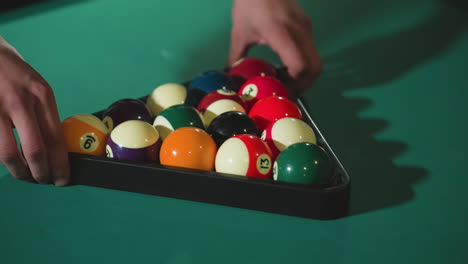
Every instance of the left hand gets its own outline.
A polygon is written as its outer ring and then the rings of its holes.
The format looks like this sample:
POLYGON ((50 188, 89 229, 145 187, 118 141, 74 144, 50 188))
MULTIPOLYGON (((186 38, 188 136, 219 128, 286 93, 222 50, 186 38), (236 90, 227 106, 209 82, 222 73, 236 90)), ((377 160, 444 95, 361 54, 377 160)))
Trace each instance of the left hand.
POLYGON ((295 0, 233 0, 232 16, 233 24, 231 34, 231 44, 228 62, 230 65, 247 54, 249 47, 253 45, 268 45, 278 54, 287 68, 289 74, 293 79, 298 90, 302 91, 308 87, 319 74, 322 70, 322 63, 313 42, 311 22, 307 16, 295 0))

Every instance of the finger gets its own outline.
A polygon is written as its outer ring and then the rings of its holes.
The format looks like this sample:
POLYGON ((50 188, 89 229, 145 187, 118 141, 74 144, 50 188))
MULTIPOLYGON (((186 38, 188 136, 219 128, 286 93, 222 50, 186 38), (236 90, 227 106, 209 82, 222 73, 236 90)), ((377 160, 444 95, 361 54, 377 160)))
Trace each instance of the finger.
POLYGON ((272 29, 265 39, 267 43, 280 57, 283 62, 286 66, 289 74, 295 81, 296 89, 301 90, 306 88, 316 76, 315 72, 319 70, 321 66, 320 58, 318 57, 318 53, 313 45, 310 35, 303 30, 299 30, 295 28, 277 27, 272 29))
POLYGON ((47 156, 47 151, 44 146, 44 142, 34 109, 34 101, 32 99, 33 105, 22 103, 17 105, 21 105, 21 107, 12 108, 9 114, 13 123, 16 127, 21 143, 23 153, 33 178, 38 182, 44 184, 51 183, 51 177, 49 171, 47 156))
POLYGON ((36 84, 42 88, 35 88, 39 102, 36 107, 37 111, 41 115, 37 115, 38 124, 41 130, 47 152, 49 170, 54 184, 58 186, 64 186, 68 184, 70 176, 68 155, 63 132, 58 113, 56 102, 51 88, 45 82, 41 84, 36 84))
POLYGON ((299 87, 303 89, 307 88, 319 75, 322 71, 322 61, 319 54, 312 37, 311 27, 301 27, 295 35, 296 43, 299 43, 301 45, 303 54, 305 59, 306 59, 307 65, 302 74, 302 78, 299 79, 300 83, 299 87))
MULTIPOLYGON (((287 72, 292 78, 295 81, 294 85, 297 86, 297 80, 300 76, 307 64, 301 50, 287 28, 283 27, 275 27, 269 31, 269 35, 265 36, 265 40, 266 44, 270 46, 273 51, 277 53, 287 68, 287 72)), ((300 89, 303 87, 294 87, 295 91, 300 89)))
POLYGON ((237 27, 233 27, 232 31, 231 32, 231 40, 228 61, 228 67, 229 67, 237 61, 242 58, 246 56, 248 50, 252 43, 249 43, 248 38, 247 40, 246 34, 237 29, 237 27))
POLYGON ((34 181, 31 176, 27 167, 26 163, 20 153, 17 144, 16 140, 14 136, 11 122, 8 118, 4 116, 0 116, 0 134, 3 136, 0 136, 0 163, 4 165, 10 172, 14 178, 21 180, 34 181))

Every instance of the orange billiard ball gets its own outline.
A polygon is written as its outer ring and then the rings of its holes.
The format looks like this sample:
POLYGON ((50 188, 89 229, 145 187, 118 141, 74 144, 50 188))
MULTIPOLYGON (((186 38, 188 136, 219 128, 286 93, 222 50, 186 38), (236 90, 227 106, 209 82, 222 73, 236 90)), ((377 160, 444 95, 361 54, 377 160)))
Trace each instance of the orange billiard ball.
POLYGON ((105 155, 105 148, 109 132, 108 129, 102 121, 95 116, 88 114, 77 114, 67 118, 62 122, 62 126, 68 152, 80 153, 101 156, 105 155))
POLYGON ((217 147, 214 140, 203 130, 195 127, 183 127, 174 131, 167 136, 163 142, 160 151, 160 163, 164 165, 189 168, 210 171, 214 169, 215 158, 217 150, 217 147))

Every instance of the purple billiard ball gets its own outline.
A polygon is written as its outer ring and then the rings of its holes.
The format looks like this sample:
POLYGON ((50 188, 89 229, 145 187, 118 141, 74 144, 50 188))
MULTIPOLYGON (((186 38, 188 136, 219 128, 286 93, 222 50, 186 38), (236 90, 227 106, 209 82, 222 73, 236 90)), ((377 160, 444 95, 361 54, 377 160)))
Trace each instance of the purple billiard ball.
POLYGON ((129 120, 131 121, 126 121, 115 127, 111 133, 106 146, 106 153, 107 157, 112 158, 137 161, 159 161, 159 152, 161 144, 161 139, 156 129, 151 125, 143 121, 137 120, 129 120))
POLYGON ((153 117, 150 110, 145 103, 139 100, 135 99, 122 99, 115 102, 109 106, 106 110, 103 115, 103 119, 104 124, 108 127, 109 131, 111 131, 120 124, 126 121, 131 120, 140 120, 151 124, 153 120, 153 117))

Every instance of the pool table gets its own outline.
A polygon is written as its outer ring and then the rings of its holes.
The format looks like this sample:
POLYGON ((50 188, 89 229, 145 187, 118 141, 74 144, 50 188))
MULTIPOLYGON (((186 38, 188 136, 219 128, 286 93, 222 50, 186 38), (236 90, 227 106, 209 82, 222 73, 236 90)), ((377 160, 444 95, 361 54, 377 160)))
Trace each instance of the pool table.
MULTIPOLYGON (((315 42, 324 63, 324 72, 301 96, 327 140, 351 176, 350 215, 334 220, 317 220, 163 197, 84 186, 59 187, 34 184, 13 179, 4 166, 0 166, 0 263, 270 263, 468 263, 468 179, 467 175, 468 123, 468 9, 464 1, 451 0, 377 1, 317 1, 301 0, 301 5, 312 20, 315 42)), ((231 1, 202 0, 198 1, 56 0, 52 1, 28 1, 27 5, 7 8, 0 13, 0 32, 53 87, 62 120, 75 113, 93 113, 122 98, 136 98, 149 93, 161 83, 190 80, 200 71, 224 68, 229 50, 231 1)), ((254 47, 249 54, 279 64, 279 58, 268 47, 254 47)))

